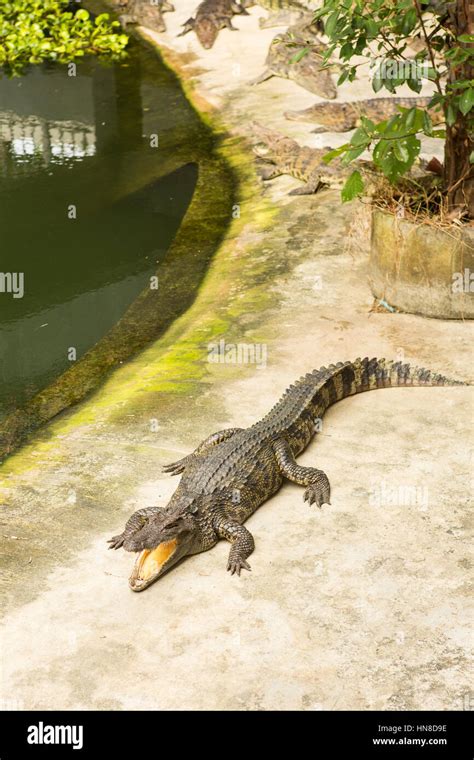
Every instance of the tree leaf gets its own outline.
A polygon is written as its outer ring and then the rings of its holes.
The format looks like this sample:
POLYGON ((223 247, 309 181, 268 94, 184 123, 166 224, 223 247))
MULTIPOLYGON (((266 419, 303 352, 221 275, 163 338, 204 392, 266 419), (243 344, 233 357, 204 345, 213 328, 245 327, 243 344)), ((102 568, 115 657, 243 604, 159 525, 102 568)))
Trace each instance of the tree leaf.
POLYGON ((409 110, 406 116, 406 122, 405 120, 406 126, 407 128, 411 128, 414 124, 416 119, 417 111, 416 107, 409 110))
POLYGON ((350 141, 351 145, 359 147, 362 146, 364 147, 369 144, 371 138, 363 127, 358 127, 352 136, 350 141))
POLYGON ((347 165, 353 160, 357 158, 366 150, 366 146, 362 146, 357 148, 352 148, 346 152, 346 154, 343 159, 343 163, 347 165))
POLYGON ((373 76, 372 81, 372 88, 375 93, 379 92, 383 87, 384 85, 384 81, 379 72, 378 72, 373 76))
POLYGON ((289 63, 292 64, 297 63, 303 58, 310 52, 310 47, 306 47, 301 50, 298 51, 295 55, 291 57, 289 63))
POLYGON ((339 16, 339 11, 337 10, 330 14, 327 20, 324 25, 324 30, 326 35, 331 39, 334 34, 339 16))
POLYGON ((433 131, 433 125, 432 120, 428 112, 429 111, 423 110, 422 115, 423 113, 423 127, 425 134, 426 134, 431 136, 433 131))
POLYGON ((411 90, 417 93, 420 93, 422 89, 422 83, 420 79, 417 79, 409 78, 406 83, 411 90))
POLYGON ((448 125, 449 126, 451 126, 455 123, 456 119, 456 111, 452 103, 449 103, 447 107, 446 114, 446 121, 448 125))
POLYGON ((474 104, 474 88, 470 87, 464 91, 460 97, 459 102, 459 109, 463 115, 466 115, 471 109, 474 104))
POLYGON ((361 175, 359 171, 355 170, 349 177, 346 182, 341 191, 341 197, 343 202, 347 202, 353 199, 358 195, 362 193, 364 189, 364 183, 361 175))
POLYGON ((350 146, 349 142, 337 148, 332 150, 325 154, 323 158, 324 163, 328 163, 339 156, 346 151, 350 146))
POLYGON ((401 142, 395 141, 394 144, 394 153, 397 159, 405 164, 409 160, 409 156, 407 148, 401 142))

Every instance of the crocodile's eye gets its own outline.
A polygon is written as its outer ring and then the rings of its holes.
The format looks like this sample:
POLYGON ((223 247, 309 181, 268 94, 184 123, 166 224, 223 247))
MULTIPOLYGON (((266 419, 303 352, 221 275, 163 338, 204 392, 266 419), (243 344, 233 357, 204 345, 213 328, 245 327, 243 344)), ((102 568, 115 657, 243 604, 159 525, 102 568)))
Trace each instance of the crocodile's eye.
POLYGON ((198 512, 198 506, 196 505, 191 505, 189 508, 190 513, 194 514, 198 512))

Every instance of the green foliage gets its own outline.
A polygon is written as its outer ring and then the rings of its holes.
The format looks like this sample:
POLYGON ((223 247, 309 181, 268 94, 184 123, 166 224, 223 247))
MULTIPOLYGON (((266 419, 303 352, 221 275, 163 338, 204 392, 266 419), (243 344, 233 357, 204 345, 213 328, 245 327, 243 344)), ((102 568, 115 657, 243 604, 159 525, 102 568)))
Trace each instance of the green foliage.
POLYGON ((27 64, 40 63, 47 60, 68 63, 87 54, 94 54, 114 59, 118 59, 124 56, 129 37, 116 31, 120 24, 110 20, 109 14, 102 14, 93 19, 87 10, 81 8, 74 13, 66 10, 69 0, 0 0, 0 64, 9 74, 20 74, 27 64))
MULTIPOLYGON (((368 56, 373 70, 372 83, 374 93, 384 89, 393 94, 404 83, 415 93, 420 93, 424 78, 435 82, 437 90, 430 103, 430 108, 443 109, 448 128, 454 125, 461 115, 471 121, 474 114, 474 79, 462 77, 474 64, 474 34, 455 34, 444 3, 431 0, 323 0, 322 6, 315 14, 315 19, 323 19, 329 45, 324 57, 326 63, 337 52, 341 68, 338 84, 356 79, 359 63, 353 61, 355 56, 368 56), (424 39, 427 47, 411 58, 406 48, 414 35, 424 39)), ((443 138, 447 135, 444 129, 434 130, 429 113, 420 109, 399 109, 401 113, 377 125, 364 118, 349 143, 327 155, 327 161, 342 155, 345 163, 350 163, 366 149, 371 151, 375 164, 393 184, 411 168, 420 151, 419 135, 443 138)), ((342 191, 343 200, 349 200, 362 191, 359 181, 352 174, 342 191)))
POLYGON ((343 201, 348 201, 352 199, 361 193, 362 193, 364 187, 364 183, 361 175, 359 171, 355 170, 349 177, 344 186, 341 192, 341 196, 343 201))

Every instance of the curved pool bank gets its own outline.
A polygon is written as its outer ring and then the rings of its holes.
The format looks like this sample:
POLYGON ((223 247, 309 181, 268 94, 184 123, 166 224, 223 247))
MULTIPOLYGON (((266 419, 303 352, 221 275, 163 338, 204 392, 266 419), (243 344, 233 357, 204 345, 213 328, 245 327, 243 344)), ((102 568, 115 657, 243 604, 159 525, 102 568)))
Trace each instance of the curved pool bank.
MULTIPOLYGON (((97 62, 85 62, 84 67, 93 69, 91 119, 96 125, 85 138, 78 126, 86 122, 88 77, 79 77, 72 90, 82 85, 84 106, 62 103, 67 87, 62 87, 56 112, 66 111, 67 120, 36 118, 47 130, 30 129, 32 137, 39 133, 39 147, 33 144, 35 165, 26 178, 27 159, 20 162, 13 180, 19 200, 30 198, 37 218, 30 219, 29 233, 22 242, 26 287, 37 286, 33 296, 17 301, 1 296, 12 312, 5 316, 6 332, 0 338, 4 360, 4 397, 7 401, 0 413, 0 458, 10 454, 31 432, 99 387, 106 375, 159 336, 193 302, 208 265, 230 221, 235 194, 235 181, 230 168, 218 148, 218 139, 209 125, 202 121, 184 95, 176 77, 146 42, 132 41, 130 57, 126 64, 102 69, 97 62), (79 217, 70 222, 65 213, 69 200, 79 217), (44 244, 44 256, 38 255, 33 236, 44 244), (58 213, 63 214, 62 228, 58 222, 58 213), (25 316, 17 313, 25 303, 25 316), (61 159, 67 147, 70 154, 61 159), (158 146, 151 145, 155 135, 158 146)), ((21 81, 22 88, 10 86, 12 106, 19 114, 10 130, 10 150, 27 149, 26 140, 17 137, 22 110, 27 111, 36 88, 25 94, 29 79, 21 81)), ((66 74, 51 73, 58 92, 66 74)), ((18 244, 13 232, 10 258, 14 259, 18 244)), ((33 118, 26 115, 21 125, 24 133, 33 118)), ((42 72, 33 71, 34 86, 42 72)), ((5 268, 14 269, 14 262, 3 262, 5 268)))

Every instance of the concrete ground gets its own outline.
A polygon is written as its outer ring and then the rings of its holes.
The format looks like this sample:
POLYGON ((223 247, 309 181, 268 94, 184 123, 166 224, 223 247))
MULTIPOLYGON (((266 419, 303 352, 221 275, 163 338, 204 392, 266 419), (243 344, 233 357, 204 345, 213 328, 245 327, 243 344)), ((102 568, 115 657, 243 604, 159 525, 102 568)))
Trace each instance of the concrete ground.
MULTIPOLYGON (((166 336, 115 373, 94 397, 62 416, 4 464, 1 484, 5 614, 1 636, 1 697, 3 707, 33 709, 456 709, 472 702, 469 524, 473 406, 471 387, 386 390, 349 399, 328 410, 320 435, 299 460, 326 470, 332 485, 332 505, 319 510, 304 505, 301 488, 288 483, 246 523, 256 540, 251 573, 232 578, 225 570, 228 546, 223 542, 211 551, 189 559, 142 594, 132 594, 126 583, 134 559, 124 552, 107 552, 106 539, 118 532, 133 509, 167 501, 177 482, 160 474, 160 466, 191 450, 206 435, 225 426, 248 426, 269 409, 290 382, 314 367, 361 355, 396 357, 472 382, 472 325, 375 311, 367 277, 367 212, 360 204, 342 207, 336 190, 313 197, 289 198, 287 192, 297 183, 284 176, 262 190, 255 179, 246 180, 240 215, 217 254, 198 300, 166 336), (266 363, 233 366, 205 362, 210 339, 265 346, 266 363)), ((198 48, 192 35, 174 40, 178 24, 190 16, 191 3, 186 0, 175 14, 165 14, 170 34, 162 38, 175 52, 166 56, 183 70, 183 59, 194 72, 193 100, 218 106, 221 121, 240 133, 251 116, 282 129, 282 110, 309 105, 315 98, 285 81, 264 83, 258 97, 239 80, 232 87, 226 61, 233 60, 256 69, 275 30, 257 32, 258 9, 234 23, 246 33, 223 32, 209 55, 198 48)), ((289 135, 305 126, 287 123, 289 135)), ((241 170, 251 174, 251 158, 241 170)))

